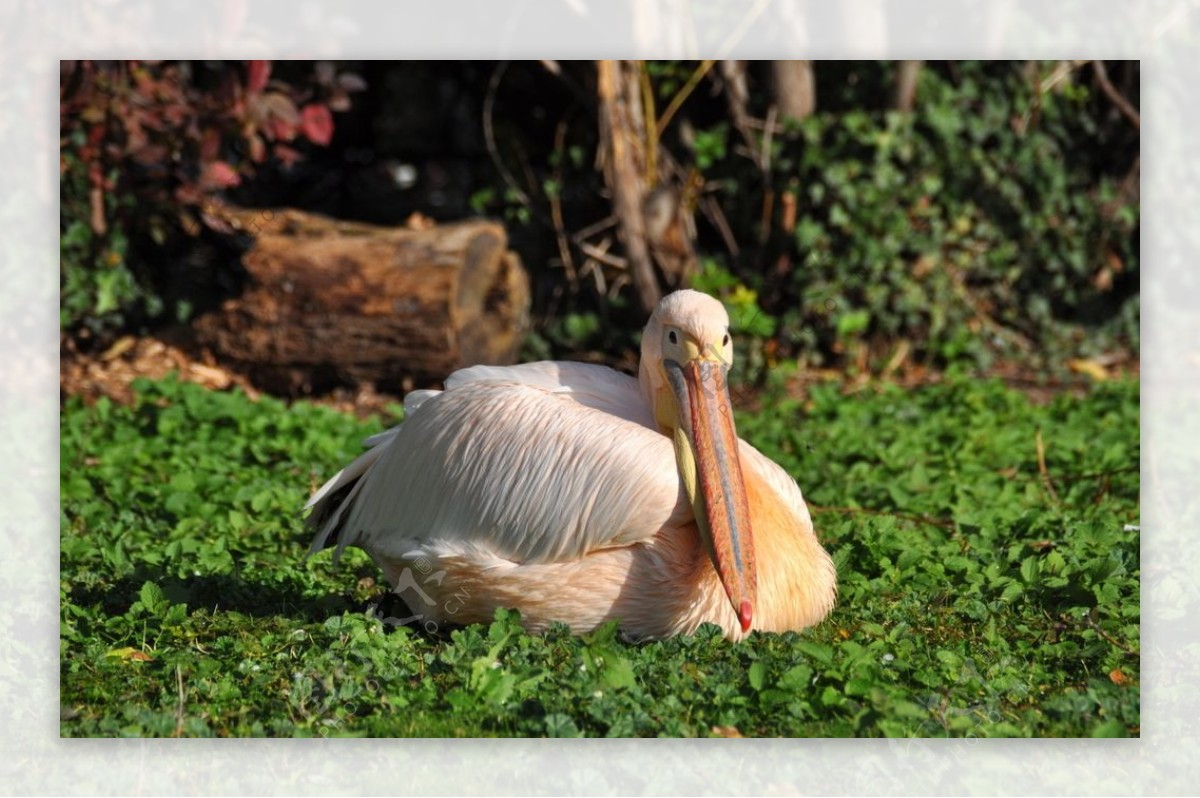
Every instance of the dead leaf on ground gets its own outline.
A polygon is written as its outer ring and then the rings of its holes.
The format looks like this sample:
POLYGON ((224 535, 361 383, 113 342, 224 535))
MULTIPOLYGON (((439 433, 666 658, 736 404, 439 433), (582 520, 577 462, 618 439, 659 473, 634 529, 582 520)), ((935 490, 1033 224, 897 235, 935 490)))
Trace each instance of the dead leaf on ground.
POLYGON ((100 356, 100 360, 108 361, 118 357, 134 347, 136 340, 133 336, 124 336, 119 339, 100 356))
POLYGON ((1094 360, 1081 358, 1069 360, 1067 364, 1069 368, 1073 371, 1090 377, 1097 381, 1103 381, 1108 379, 1109 375, 1106 369, 1098 362, 1094 360))
POLYGON ((108 651, 105 655, 108 658, 122 659, 128 661, 153 661, 153 657, 133 647, 123 647, 108 651))

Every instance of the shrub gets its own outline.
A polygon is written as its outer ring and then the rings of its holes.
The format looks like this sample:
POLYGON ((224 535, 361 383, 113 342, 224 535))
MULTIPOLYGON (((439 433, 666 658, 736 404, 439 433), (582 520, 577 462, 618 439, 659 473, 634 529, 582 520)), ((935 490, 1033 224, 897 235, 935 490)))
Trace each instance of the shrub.
MULTIPOLYGON (((1136 191, 1139 135, 1094 82, 1089 62, 931 62, 923 65, 913 112, 888 110, 894 62, 822 62, 816 66, 817 110, 809 119, 777 125, 770 138, 769 169, 747 155, 766 141, 762 125, 736 130, 717 69, 695 85, 696 62, 645 62, 658 116, 676 110, 659 141, 679 167, 671 181, 693 181, 714 192, 728 225, 727 237, 696 207, 700 264, 692 285, 719 294, 730 307, 750 373, 787 355, 811 364, 881 366, 903 343, 912 361, 937 367, 985 368, 997 358, 1016 358, 1036 368, 1099 352, 1138 348, 1139 213, 1136 191), (794 225, 781 208, 794 201, 794 225), (737 255, 728 253, 726 239, 738 242, 737 255)), ((594 159, 583 153, 568 160, 562 154, 595 148, 586 120, 564 108, 561 139, 543 160, 548 145, 529 140, 529 128, 513 125, 506 133, 525 170, 537 177, 554 174, 556 186, 592 186, 592 191, 561 194, 562 230, 554 228, 549 197, 499 201, 496 190, 481 191, 479 208, 507 214, 515 240, 568 241, 611 211, 595 181, 594 159)), ((630 299, 627 274, 612 268, 592 287, 584 278, 563 303, 563 269, 546 253, 526 258, 556 313, 578 323, 546 325, 543 356, 568 355, 612 337, 608 329, 637 329, 642 313, 630 299)), ((765 65, 750 65, 746 111, 751 119, 766 120, 773 101, 765 65)), ((1138 64, 1109 64, 1135 104, 1138 64)), ((609 244, 607 228, 594 238, 609 244)))
MULTIPOLYGON (((793 267, 775 285, 747 263, 730 264, 737 277, 772 299, 763 305, 781 320, 780 338, 794 352, 819 362, 869 344, 880 355, 905 338, 918 359, 943 364, 963 361, 985 366, 996 353, 1038 360, 1071 351, 1138 345, 1137 318, 1139 208, 1123 191, 1121 174, 1102 169, 1127 169, 1134 158, 1121 150, 1129 131, 1100 130, 1098 98, 1082 84, 1064 92, 1043 92, 1012 65, 960 64, 957 81, 933 68, 924 69, 915 113, 857 109, 820 113, 786 128, 774 143, 772 190, 796 197, 795 239, 786 245, 793 267)), ((724 178, 729 198, 746 194, 744 160, 719 167, 744 172, 740 180, 724 178)))
POLYGON ((63 62, 60 87, 60 249, 61 325, 100 332, 130 323, 133 319, 173 315, 182 320, 190 313, 186 296, 177 297, 174 307, 164 307, 162 286, 171 283, 173 242, 202 233, 205 201, 212 193, 237 186, 268 162, 289 166, 302 158, 307 147, 329 145, 334 131, 333 112, 349 107, 348 93, 363 87, 355 75, 338 75, 329 63, 316 64, 313 74, 299 86, 272 78, 271 62, 63 62))

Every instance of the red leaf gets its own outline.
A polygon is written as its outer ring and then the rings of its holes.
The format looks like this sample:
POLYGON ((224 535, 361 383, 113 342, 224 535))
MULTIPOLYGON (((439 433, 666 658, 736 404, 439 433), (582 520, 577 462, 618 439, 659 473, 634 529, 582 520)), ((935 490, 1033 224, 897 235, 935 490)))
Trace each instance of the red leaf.
POLYGON ((213 188, 226 188, 238 185, 241 181, 241 177, 231 165, 223 161, 215 161, 206 165, 201 180, 203 186, 213 188))
POLYGON ((332 141, 334 126, 332 114, 327 106, 320 104, 308 104, 302 110, 301 131, 313 143, 323 146, 327 146, 332 141))
POLYGON ((247 90, 252 93, 257 93, 262 91, 266 86, 270 76, 271 70, 271 62, 264 60, 252 60, 247 62, 247 90))

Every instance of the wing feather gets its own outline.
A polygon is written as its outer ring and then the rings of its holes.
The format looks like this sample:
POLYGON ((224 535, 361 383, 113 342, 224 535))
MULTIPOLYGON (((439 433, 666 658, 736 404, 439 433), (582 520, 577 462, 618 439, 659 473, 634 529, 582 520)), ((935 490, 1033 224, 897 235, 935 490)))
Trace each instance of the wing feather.
POLYGON ((447 390, 453 390, 471 383, 492 382, 507 384, 521 384, 566 396, 578 403, 605 412, 651 429, 656 429, 652 414, 641 395, 638 380, 608 368, 589 364, 549 361, 543 361, 504 367, 488 366, 475 366, 457 371, 446 380, 447 390))
POLYGON ((399 557, 418 548, 436 544, 482 547, 502 558, 521 563, 575 560, 590 551, 647 540, 667 523, 686 523, 692 515, 678 479, 671 440, 657 432, 633 379, 608 369, 582 364, 536 363, 511 368, 476 367, 458 372, 447 380, 447 391, 424 393, 401 426, 372 438, 376 446, 345 469, 313 498, 313 519, 321 528, 313 545, 319 548, 334 534, 340 547, 355 544, 374 553, 399 557))

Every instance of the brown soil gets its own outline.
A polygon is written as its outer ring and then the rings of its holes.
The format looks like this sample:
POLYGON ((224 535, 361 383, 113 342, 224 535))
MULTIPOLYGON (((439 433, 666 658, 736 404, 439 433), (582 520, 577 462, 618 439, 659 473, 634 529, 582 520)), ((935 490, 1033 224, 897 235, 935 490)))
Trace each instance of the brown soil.
MULTIPOLYGON (((181 380, 198 383, 212 390, 239 388, 254 400, 263 393, 254 384, 251 376, 218 361, 211 351, 197 346, 186 330, 176 330, 154 337, 123 336, 103 351, 89 353, 76 341, 64 336, 60 342, 60 398, 80 395, 88 404, 103 396, 123 404, 132 403, 134 396, 132 382, 140 377, 160 379, 174 372, 181 380)), ((369 383, 352 388, 339 388, 324 396, 308 398, 344 412, 366 417, 383 413, 388 404, 398 402, 400 397, 377 392, 369 383)))
MULTIPOLYGON (((256 388, 252 376, 228 364, 219 362, 212 352, 196 345, 185 327, 150 337, 123 336, 103 351, 88 351, 86 345, 64 336, 60 346, 60 397, 81 396, 90 404, 103 395, 123 404, 133 401, 132 382, 139 377, 161 379, 174 371, 182 379, 219 391, 238 387, 253 399, 264 392, 256 388)), ((1065 392, 1081 394, 1096 380, 1139 374, 1140 364, 1136 357, 1123 355, 1106 359, 1070 361, 1060 377, 1034 373, 1013 364, 1001 364, 987 373, 1026 393, 1034 403, 1044 403, 1065 392)), ((805 397, 813 384, 833 381, 840 382, 848 395, 888 382, 909 388, 938 383, 944 378, 941 372, 908 363, 882 376, 860 372, 856 375, 826 368, 799 372, 787 383, 790 394, 805 397)), ((304 398, 363 418, 386 412, 387 405, 401 401, 398 395, 378 391, 372 384, 362 384, 304 398)), ((748 388, 736 389, 733 403, 740 408, 752 411, 761 407, 759 392, 748 388)), ((407 387, 441 387, 436 385, 407 387)))

